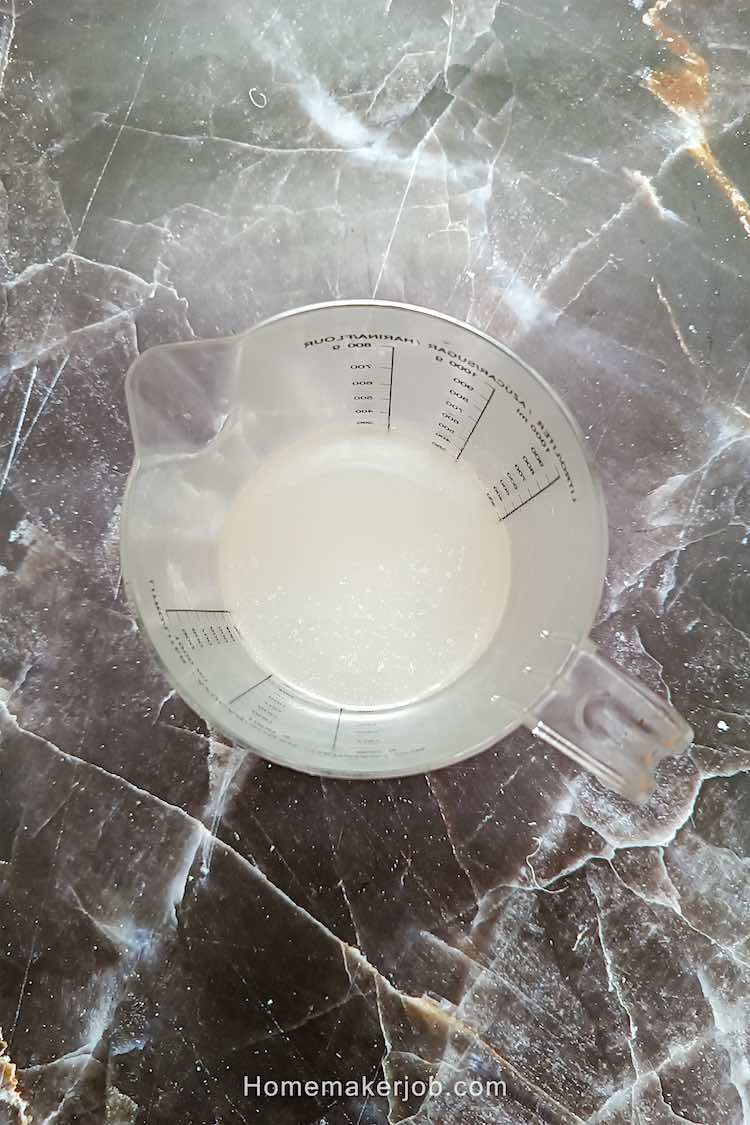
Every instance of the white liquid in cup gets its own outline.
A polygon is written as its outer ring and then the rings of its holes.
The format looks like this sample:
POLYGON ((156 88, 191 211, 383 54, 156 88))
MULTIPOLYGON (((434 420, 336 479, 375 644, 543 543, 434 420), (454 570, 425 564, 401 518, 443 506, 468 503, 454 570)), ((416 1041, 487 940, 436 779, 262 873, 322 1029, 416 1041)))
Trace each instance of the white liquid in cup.
POLYGON ((499 627, 509 588, 508 537, 486 497, 483 485, 469 466, 452 460, 424 440, 395 431, 322 430, 271 455, 240 490, 229 509, 220 537, 219 562, 223 595, 251 655, 260 667, 302 692, 339 707, 373 709, 406 704, 441 689, 464 673, 485 651, 499 627))

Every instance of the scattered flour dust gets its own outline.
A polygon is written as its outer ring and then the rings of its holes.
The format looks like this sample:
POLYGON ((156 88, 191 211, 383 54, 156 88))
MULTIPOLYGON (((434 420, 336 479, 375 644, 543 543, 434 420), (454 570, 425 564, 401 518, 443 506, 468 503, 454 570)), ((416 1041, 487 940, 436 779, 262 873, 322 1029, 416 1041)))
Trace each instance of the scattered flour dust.
POLYGON ((24 546, 30 546, 35 538, 35 529, 32 523, 28 519, 23 518, 10 533, 8 538, 11 543, 19 543, 24 546))

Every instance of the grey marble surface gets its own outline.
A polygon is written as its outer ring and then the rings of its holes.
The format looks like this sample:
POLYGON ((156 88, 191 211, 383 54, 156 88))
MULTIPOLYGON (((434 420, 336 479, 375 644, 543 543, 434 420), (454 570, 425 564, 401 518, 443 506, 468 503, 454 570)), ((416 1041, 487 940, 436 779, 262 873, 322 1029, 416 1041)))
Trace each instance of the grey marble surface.
POLYGON ((750 490, 750 310, 749 11, 734 0, 410 0, 244 3, 239 0, 3 0, 0 4, 0 344, 0 1027, 9 1047, 0 1064, 0 1120, 66 1123, 378 1123, 406 1118, 424 1124, 739 1125, 750 1121, 750 490), (437 307, 504 338, 561 392, 581 423, 606 485, 613 548, 596 637, 606 651, 671 699, 697 731, 690 754, 662 766, 656 795, 635 810, 520 733, 458 769, 383 783, 319 782, 223 745, 169 690, 121 595, 117 518, 132 453, 123 396, 123 374, 141 350, 160 342, 233 333, 272 313, 314 300, 375 296, 437 307), (271 1080, 439 1076, 447 1087, 440 1097, 245 1097, 243 1075, 271 1080), (505 1097, 461 1097, 451 1085, 460 1075, 505 1081, 505 1097))

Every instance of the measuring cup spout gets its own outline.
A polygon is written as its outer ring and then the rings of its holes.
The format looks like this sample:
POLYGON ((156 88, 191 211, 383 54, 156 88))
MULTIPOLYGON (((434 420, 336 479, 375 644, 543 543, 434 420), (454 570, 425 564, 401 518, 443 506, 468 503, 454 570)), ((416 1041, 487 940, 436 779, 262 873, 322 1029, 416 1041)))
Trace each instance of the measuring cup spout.
POLYGON ((638 804, 646 800, 655 787, 655 769, 662 758, 681 754, 692 742, 693 730, 677 711, 641 683, 628 676, 603 657, 589 641, 575 648, 567 666, 552 690, 534 710, 534 717, 527 723, 535 735, 564 753, 597 776, 604 784, 638 804))
POLYGON ((149 457, 186 454, 200 451, 220 432, 228 415, 236 379, 239 351, 238 342, 232 338, 197 343, 173 344, 152 348, 136 360, 126 376, 126 395, 136 454, 141 461, 149 457))

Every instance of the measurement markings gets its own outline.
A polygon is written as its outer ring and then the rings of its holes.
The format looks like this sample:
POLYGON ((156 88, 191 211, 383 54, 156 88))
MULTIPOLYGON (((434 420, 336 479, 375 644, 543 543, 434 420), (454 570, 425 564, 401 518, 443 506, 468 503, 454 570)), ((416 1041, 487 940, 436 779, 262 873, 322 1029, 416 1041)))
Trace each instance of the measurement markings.
POLYGON ((339 708, 337 721, 333 739, 332 748, 331 748, 333 752, 336 748, 343 712, 343 708, 339 708))
POLYGON ((379 357, 373 353, 369 353, 369 362, 363 357, 358 357, 356 362, 350 362, 353 409, 356 425, 379 425, 378 416, 382 419, 387 429, 391 429, 393 381, 395 362, 395 347, 383 347, 379 357), (386 362, 374 362, 377 358, 386 359, 386 351, 391 353, 386 362))
POLYGON ((490 392, 490 394, 484 402, 479 414, 470 430, 459 451, 456 457, 456 460, 460 459, 468 443, 476 429, 479 423, 494 395, 496 389, 493 387, 490 392))
POLYGON ((391 347, 390 375, 389 382, 388 408, 387 415, 387 428, 390 432, 391 424, 391 416, 392 400, 393 382, 395 355, 395 347, 391 347))
POLYGON ((452 452, 456 461, 460 458, 475 431, 495 393, 496 388, 483 380, 476 373, 460 367, 460 373, 452 373, 440 411, 436 420, 433 435, 433 444, 438 448, 452 452), (485 396, 484 391, 490 392, 485 396))
POLYGON ((167 609, 163 612, 170 613, 194 613, 217 614, 223 614, 230 615, 230 611, 222 609, 194 609, 186 607, 181 608, 173 608, 167 609))
POLYGON ((509 510, 509 511, 498 517, 501 522, 508 518, 535 499, 549 488, 555 483, 561 479, 559 474, 554 478, 545 484, 535 492, 509 510))
POLYGON ((239 700, 272 678, 272 674, 268 675, 240 693, 228 702, 227 706, 231 706, 239 700))
POLYGON ((216 609, 194 609, 186 607, 164 609, 162 618, 165 627, 173 638, 181 637, 188 649, 192 651, 215 646, 238 644, 241 639, 239 632, 233 621, 229 611, 216 609))

